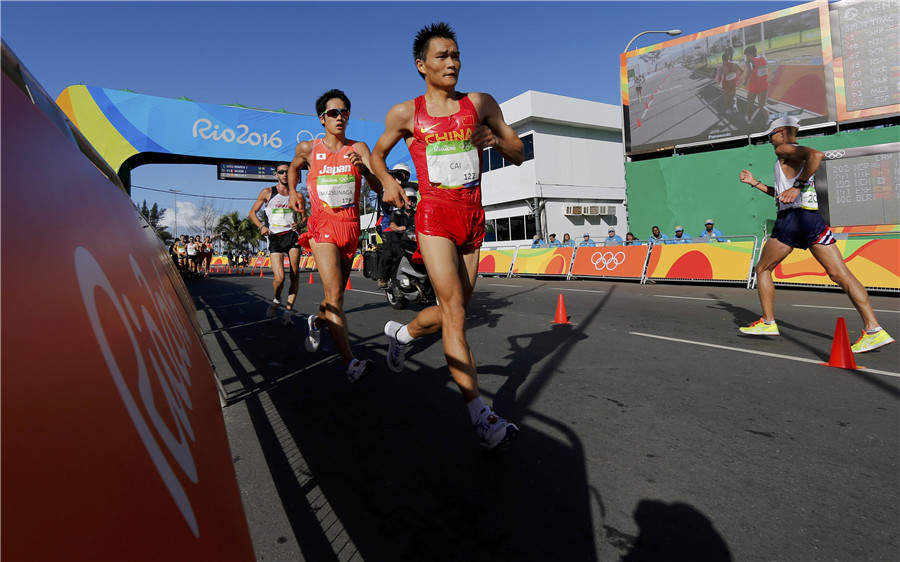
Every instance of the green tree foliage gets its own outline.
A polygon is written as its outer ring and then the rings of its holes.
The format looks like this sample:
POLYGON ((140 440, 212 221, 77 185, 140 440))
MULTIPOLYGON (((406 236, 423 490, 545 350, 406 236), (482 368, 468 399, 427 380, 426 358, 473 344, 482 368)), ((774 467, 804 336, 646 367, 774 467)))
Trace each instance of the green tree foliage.
POLYGON ((153 203, 152 207, 147 207, 147 201, 143 200, 139 210, 150 225, 157 233, 163 242, 167 245, 171 243, 173 236, 161 222, 165 209, 160 210, 157 203, 153 203))
POLYGON ((225 249, 250 250, 252 246, 262 239, 259 231, 248 217, 241 218, 237 211, 233 211, 220 217, 215 229, 216 234, 225 244, 225 249))

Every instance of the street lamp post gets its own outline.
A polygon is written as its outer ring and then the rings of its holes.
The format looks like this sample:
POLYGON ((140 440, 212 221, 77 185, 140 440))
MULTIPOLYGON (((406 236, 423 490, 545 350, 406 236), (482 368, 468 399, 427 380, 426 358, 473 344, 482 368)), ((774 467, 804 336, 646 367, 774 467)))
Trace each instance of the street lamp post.
POLYGON ((174 197, 174 239, 178 239, 177 230, 177 193, 181 192, 182 190, 169 189, 168 191, 172 192, 174 197))
MULTIPOLYGON (((624 101, 624 96, 620 89, 620 101, 622 116, 622 126, 621 130, 623 150, 623 178, 624 174, 625 163, 627 162, 625 132, 626 125, 630 127, 630 123, 626 123, 624 101)), ((642 35, 654 33, 663 33, 672 36, 678 36, 683 32, 679 29, 673 29, 669 30, 651 30, 640 32, 631 39, 622 53, 627 53, 635 40, 642 35)), ((626 215, 626 224, 628 224, 627 211, 627 204, 625 205, 626 215)), ((627 64, 625 71, 626 84, 627 88, 627 64)), ((626 192, 627 190, 627 179, 626 181, 626 192)), ((626 202, 627 200, 627 192, 626 194, 626 202)))

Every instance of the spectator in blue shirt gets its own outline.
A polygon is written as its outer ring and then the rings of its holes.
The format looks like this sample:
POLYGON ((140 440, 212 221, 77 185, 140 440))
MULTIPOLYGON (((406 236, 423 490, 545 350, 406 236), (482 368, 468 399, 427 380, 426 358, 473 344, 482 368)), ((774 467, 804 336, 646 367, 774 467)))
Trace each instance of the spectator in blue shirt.
POLYGON ((659 226, 652 226, 652 232, 649 238, 649 242, 651 246, 656 244, 661 243, 665 244, 668 239, 667 235, 661 232, 659 226))
POLYGON ((540 235, 536 234, 533 238, 533 240, 532 247, 535 248, 539 247, 544 244, 543 240, 541 239, 540 235))
POLYGON ((549 236, 549 245, 560 245, 560 243, 556 238, 556 237, 555 233, 551 233, 549 236))
POLYGON ((575 245, 569 234, 570 233, 564 233, 564 236, 562 242, 562 246, 570 247, 574 247, 575 245))
MULTIPOLYGON (((705 223, 705 231, 701 232, 700 237, 719 238, 723 237, 722 232, 714 228, 714 221, 711 219, 707 219, 705 223)), ((712 241, 718 241, 716 240, 709 240, 712 241)))
POLYGON ((682 226, 675 226, 675 234, 673 239, 671 239, 670 243, 675 244, 686 244, 692 242, 692 238, 690 235, 684 234, 684 230, 682 226))
POLYGON ((622 241, 623 241, 621 237, 615 234, 615 228, 610 227, 608 231, 608 236, 604 241, 606 246, 612 246, 621 245, 622 241))
POLYGON ((582 241, 579 245, 581 247, 593 247, 595 246, 595 242, 591 239, 589 233, 585 233, 583 236, 583 240, 582 241))
POLYGON ((632 232, 627 232, 625 240, 625 245, 641 245, 641 243, 639 239, 634 236, 632 232))

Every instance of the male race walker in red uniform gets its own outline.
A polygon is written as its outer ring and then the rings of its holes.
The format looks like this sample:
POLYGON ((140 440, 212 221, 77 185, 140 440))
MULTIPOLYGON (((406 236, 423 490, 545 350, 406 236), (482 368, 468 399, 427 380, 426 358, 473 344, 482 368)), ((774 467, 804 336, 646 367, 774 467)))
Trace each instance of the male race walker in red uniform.
POLYGON ((417 35, 413 47, 415 64, 426 85, 425 94, 392 107, 386 117, 385 131, 373 149, 372 167, 384 187, 384 200, 400 208, 408 206, 409 201, 398 183, 388 173, 385 158, 401 138, 406 142, 415 165, 421 193, 416 215, 417 242, 436 293, 438 305, 423 309, 408 326, 389 321, 384 329, 389 342, 388 367, 398 372, 403 368, 406 347, 415 339, 440 331, 446 360, 451 374, 461 392, 482 445, 490 449, 515 437, 519 428, 498 416, 481 401, 474 358, 466 338, 466 310, 474 290, 481 246, 485 233, 480 180, 483 149, 491 147, 513 164, 520 165, 524 159, 523 143, 504 119, 498 103, 489 94, 456 92, 460 65, 460 54, 454 33, 448 24, 441 22, 422 28, 417 35))
POLYGON ((341 90, 333 89, 320 96, 316 102, 316 112, 326 132, 323 138, 302 142, 297 145, 288 173, 291 207, 300 214, 304 212, 304 198, 296 189, 302 167, 308 167, 307 186, 311 207, 307 233, 301 239, 301 244, 309 243, 323 284, 325 295, 317 314, 308 316, 309 331, 305 344, 307 351, 314 352, 319 348, 321 326, 326 325, 343 361, 348 379, 354 384, 369 373, 375 365, 371 360, 359 360, 354 357, 350 346, 347 321, 343 309, 345 288, 350 274, 353 258, 358 248, 360 235, 359 206, 361 185, 363 176, 374 191, 381 192, 381 185, 368 166, 370 152, 367 144, 348 139, 345 133, 350 113, 350 101, 341 90))
POLYGON ((837 247, 832 232, 819 212, 813 177, 824 156, 822 152, 797 144, 799 121, 796 117, 788 116, 774 120, 767 133, 778 157, 774 169, 774 188, 755 179, 751 172, 743 169, 740 173, 740 181, 774 197, 778 210, 777 219, 770 238, 766 241, 756 266, 758 291, 764 317, 748 327, 739 328, 742 333, 753 335, 778 336, 779 330, 774 318, 774 306, 775 288, 771 273, 795 248, 808 249, 833 281, 842 288, 858 311, 864 323, 862 335, 851 347, 853 353, 867 352, 894 341, 878 323, 865 288, 847 267, 837 247))

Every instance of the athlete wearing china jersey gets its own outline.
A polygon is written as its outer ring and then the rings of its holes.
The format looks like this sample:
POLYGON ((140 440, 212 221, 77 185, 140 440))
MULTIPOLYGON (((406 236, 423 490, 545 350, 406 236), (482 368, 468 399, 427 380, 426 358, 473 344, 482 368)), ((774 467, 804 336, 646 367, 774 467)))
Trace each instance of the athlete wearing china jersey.
POLYGON ((321 139, 316 139, 312 148, 310 168, 307 177, 307 190, 311 204, 311 212, 308 224, 309 238, 319 243, 329 243, 337 245, 344 257, 352 258, 357 250, 360 232, 359 215, 359 200, 362 177, 357 168, 350 163, 349 154, 354 151, 355 141, 348 139, 338 152, 330 151, 321 139))
POLYGON ((481 205, 481 188, 480 179, 483 153, 469 141, 479 120, 477 112, 468 95, 460 93, 458 97, 459 111, 451 115, 437 118, 428 114, 424 95, 415 99, 415 115, 412 141, 409 145, 409 150, 417 172, 422 199, 417 208, 417 233, 449 238, 467 254, 480 247, 485 236, 483 209, 481 205))

